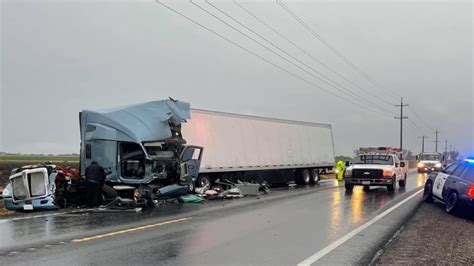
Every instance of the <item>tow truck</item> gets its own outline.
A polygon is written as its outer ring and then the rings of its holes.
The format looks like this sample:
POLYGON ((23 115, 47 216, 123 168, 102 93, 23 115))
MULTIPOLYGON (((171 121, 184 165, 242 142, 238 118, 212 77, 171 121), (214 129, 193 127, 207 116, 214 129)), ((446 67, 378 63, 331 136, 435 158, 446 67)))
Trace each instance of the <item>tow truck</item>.
POLYGON ((401 160, 402 158, 402 153, 399 148, 385 147, 379 147, 375 148, 360 148, 358 151, 358 158, 351 164, 346 161, 346 169, 344 173, 345 185, 346 191, 352 191, 355 185, 359 185, 363 186, 365 191, 370 190, 370 186, 386 186, 388 191, 394 191, 397 182, 402 189, 406 185, 407 173, 407 163, 401 160))

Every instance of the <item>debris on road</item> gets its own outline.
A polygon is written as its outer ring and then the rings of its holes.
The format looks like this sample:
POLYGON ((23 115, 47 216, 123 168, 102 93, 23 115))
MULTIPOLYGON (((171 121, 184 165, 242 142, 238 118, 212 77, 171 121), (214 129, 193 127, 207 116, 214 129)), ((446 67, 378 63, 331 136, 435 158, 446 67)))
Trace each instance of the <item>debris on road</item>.
POLYGON ((194 194, 190 194, 188 195, 184 195, 177 198, 179 202, 184 203, 200 203, 204 201, 204 199, 200 196, 194 194))
POLYGON ((178 198, 181 196, 187 195, 188 193, 188 189, 186 186, 176 185, 178 184, 175 184, 167 186, 158 189, 159 193, 158 199, 165 199, 174 198, 178 198))

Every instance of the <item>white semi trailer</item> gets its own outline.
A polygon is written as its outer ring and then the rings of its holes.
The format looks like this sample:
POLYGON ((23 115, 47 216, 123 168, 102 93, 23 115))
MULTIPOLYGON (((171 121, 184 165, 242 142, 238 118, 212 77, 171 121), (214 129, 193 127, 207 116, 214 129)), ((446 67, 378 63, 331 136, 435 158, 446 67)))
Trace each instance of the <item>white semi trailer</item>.
POLYGON ((273 185, 280 184, 287 184, 292 181, 301 185, 319 182, 319 172, 334 168, 335 160, 334 145, 331 125, 252 116, 219 112, 195 109, 191 109, 191 119, 182 124, 182 136, 190 144, 204 147, 204 150, 197 181, 198 187, 213 182, 217 179, 222 179, 261 182, 265 181, 273 185))

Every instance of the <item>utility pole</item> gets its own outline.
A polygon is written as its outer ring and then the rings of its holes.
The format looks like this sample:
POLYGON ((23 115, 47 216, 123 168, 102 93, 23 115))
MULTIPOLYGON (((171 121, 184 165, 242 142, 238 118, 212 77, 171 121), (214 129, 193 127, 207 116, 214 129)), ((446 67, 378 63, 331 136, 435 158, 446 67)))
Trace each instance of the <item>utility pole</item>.
POLYGON ((420 137, 418 137, 422 139, 422 153, 424 153, 425 149, 425 139, 429 138, 427 137, 429 136, 424 136, 424 135, 420 137))
POLYGON ((439 141, 438 140, 438 136, 440 132, 439 133, 438 128, 435 132, 435 142, 434 140, 435 144, 435 152, 438 152, 438 145, 439 141))
POLYGON ((403 152, 403 121, 404 119, 408 119, 408 117, 403 115, 403 107, 410 106, 407 104, 403 104, 403 97, 401 97, 401 104, 399 105, 395 105, 396 107, 400 107, 400 115, 399 117, 395 117, 395 119, 400 119, 400 151, 403 152))
POLYGON ((449 153, 448 152, 448 139, 445 139, 445 154, 449 153))

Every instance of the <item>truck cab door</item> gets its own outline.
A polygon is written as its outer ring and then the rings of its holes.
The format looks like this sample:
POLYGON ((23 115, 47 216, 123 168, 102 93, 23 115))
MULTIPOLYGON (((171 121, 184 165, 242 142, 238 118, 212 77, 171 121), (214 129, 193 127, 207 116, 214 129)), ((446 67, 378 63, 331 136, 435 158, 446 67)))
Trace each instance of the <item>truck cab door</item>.
POLYGON ((203 147, 195 146, 185 146, 182 151, 180 155, 180 181, 190 186, 194 187, 194 183, 198 177, 202 156, 203 151, 203 147))

